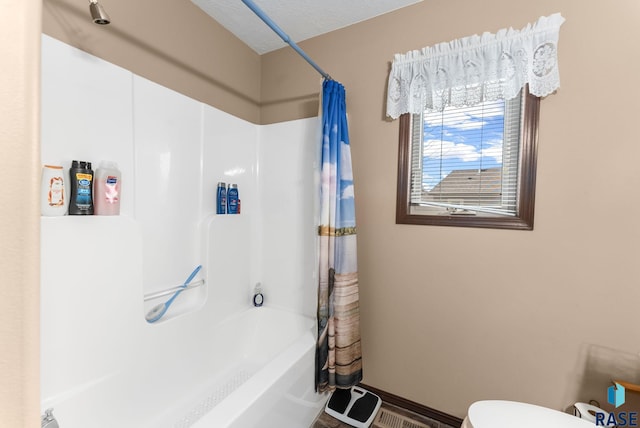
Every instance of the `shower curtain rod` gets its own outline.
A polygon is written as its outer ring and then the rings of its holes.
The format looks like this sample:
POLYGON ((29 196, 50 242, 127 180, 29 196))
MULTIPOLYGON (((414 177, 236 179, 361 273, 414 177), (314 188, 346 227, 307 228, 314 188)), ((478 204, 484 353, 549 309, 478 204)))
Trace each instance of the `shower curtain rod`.
POLYGON ((251 0, 240 0, 249 8, 273 30, 282 40, 288 44, 326 79, 333 80, 329 74, 324 71, 293 41, 291 39, 288 35, 251 0))

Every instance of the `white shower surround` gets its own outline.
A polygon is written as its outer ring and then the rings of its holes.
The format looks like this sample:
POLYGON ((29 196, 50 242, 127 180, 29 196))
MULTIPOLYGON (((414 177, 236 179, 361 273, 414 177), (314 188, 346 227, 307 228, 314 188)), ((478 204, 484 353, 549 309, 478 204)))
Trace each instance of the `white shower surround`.
POLYGON ((261 426, 281 426, 290 417, 294 427, 310 423, 327 398, 313 393, 313 361, 316 271, 314 198, 317 187, 317 118, 263 126, 255 125, 170 90, 49 37, 43 35, 42 86, 42 162, 69 167, 71 159, 90 160, 96 168, 100 160, 117 160, 124 178, 121 217, 77 216, 42 219, 41 354, 41 388, 42 410, 52 406, 61 428, 100 427, 179 427, 179 421, 214 392, 216 377, 229 394, 195 427, 253 426, 251 420, 261 420, 261 426), (152 326, 144 321, 144 312, 156 302, 143 303, 142 295, 181 283, 197 263, 202 263, 205 286, 181 294, 164 321, 152 326), (214 196, 217 181, 238 183, 243 214, 216 216, 214 196), (251 308, 250 299, 255 282, 262 282, 266 302, 264 308, 251 308), (231 389, 224 378, 238 368, 238 385, 231 389), (135 402, 125 399, 135 390, 135 402), (244 369, 233 363, 246 362, 244 369))

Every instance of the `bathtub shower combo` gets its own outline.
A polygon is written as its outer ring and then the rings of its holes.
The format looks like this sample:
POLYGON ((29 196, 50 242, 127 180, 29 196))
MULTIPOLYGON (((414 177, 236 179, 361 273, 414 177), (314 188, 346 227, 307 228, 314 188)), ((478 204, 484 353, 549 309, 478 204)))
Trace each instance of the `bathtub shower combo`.
POLYGON ((61 428, 90 426, 94 427, 169 428, 258 427, 309 426, 322 407, 323 399, 313 391, 314 337, 314 324, 311 319, 291 312, 266 307, 258 309, 249 309, 231 316, 204 331, 208 339, 207 343, 192 343, 190 348, 182 347, 179 352, 168 352, 146 362, 134 361, 126 367, 76 391, 68 391, 52 399, 50 405, 61 428))
POLYGON ((75 216, 43 217, 41 223, 41 410, 54 409, 43 418, 43 426, 66 428, 141 428, 308 427, 329 398, 314 391, 316 284, 316 203, 318 160, 316 144, 318 120, 314 118, 263 126, 250 123, 172 91, 47 36, 42 37, 42 161, 68 169, 73 158, 116 161, 122 173, 121 216, 75 216), (237 183, 243 208, 240 215, 214 215, 217 182, 237 183), (168 300, 198 264, 202 267, 160 320, 150 323, 144 318, 152 308, 168 300), (251 302, 256 284, 261 282, 265 305, 256 309, 251 302), (99 100, 86 88, 103 87, 99 100))

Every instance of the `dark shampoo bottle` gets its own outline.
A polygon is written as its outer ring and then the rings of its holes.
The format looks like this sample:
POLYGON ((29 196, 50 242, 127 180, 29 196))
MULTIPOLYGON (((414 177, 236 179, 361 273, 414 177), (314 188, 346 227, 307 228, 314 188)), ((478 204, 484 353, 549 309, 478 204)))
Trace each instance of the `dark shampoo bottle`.
POLYGON ((71 186, 69 210, 69 215, 93 215, 94 211, 93 202, 93 180, 94 174, 92 168, 91 162, 80 161, 74 160, 70 169, 70 182, 71 186))

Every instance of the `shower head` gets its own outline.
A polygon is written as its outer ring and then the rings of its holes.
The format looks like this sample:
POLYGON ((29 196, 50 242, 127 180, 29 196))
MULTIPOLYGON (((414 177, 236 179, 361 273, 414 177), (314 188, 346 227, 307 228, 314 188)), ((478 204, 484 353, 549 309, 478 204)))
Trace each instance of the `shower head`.
POLYGON ((101 5, 95 0, 90 0, 90 13, 94 23, 101 25, 105 25, 110 23, 110 19, 109 17, 101 5))

